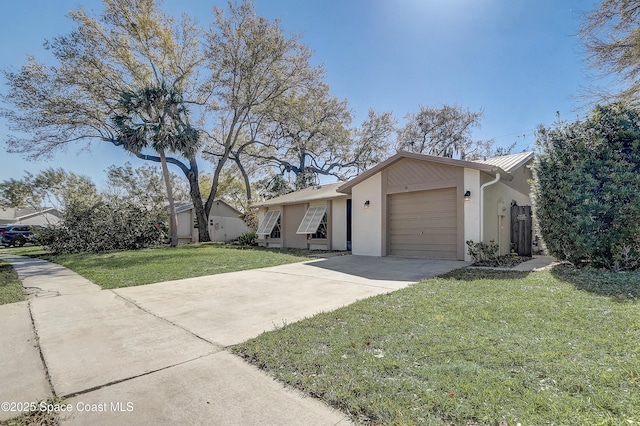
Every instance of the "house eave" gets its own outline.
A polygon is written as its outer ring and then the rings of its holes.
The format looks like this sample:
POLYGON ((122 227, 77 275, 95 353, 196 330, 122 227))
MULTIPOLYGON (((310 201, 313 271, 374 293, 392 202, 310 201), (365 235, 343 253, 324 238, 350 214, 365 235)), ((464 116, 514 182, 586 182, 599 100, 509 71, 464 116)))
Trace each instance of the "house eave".
POLYGON ((482 171, 494 176, 499 173, 502 179, 509 181, 513 179, 512 175, 498 167, 472 161, 461 160, 443 157, 401 151, 383 162, 368 170, 337 188, 336 191, 351 195, 351 189, 356 185, 364 181, 384 169, 403 159, 410 159, 472 169, 482 171))
POLYGON ((317 198, 309 198, 287 201, 280 201, 270 202, 270 200, 254 204, 253 203, 253 207, 268 207, 290 205, 303 204, 313 202, 322 201, 326 201, 338 199, 344 199, 350 196, 347 194, 337 194, 334 196, 325 197, 317 198))

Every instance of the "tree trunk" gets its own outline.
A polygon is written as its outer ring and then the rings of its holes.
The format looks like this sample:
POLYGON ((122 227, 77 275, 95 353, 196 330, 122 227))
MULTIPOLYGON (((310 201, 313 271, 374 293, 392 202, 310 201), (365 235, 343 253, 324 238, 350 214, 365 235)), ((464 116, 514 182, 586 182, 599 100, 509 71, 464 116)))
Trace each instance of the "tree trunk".
POLYGON ((160 149, 159 152, 162 167, 163 177, 165 181, 168 201, 169 203, 169 222, 170 244, 171 247, 176 247, 178 243, 177 228, 177 214, 176 214, 171 184, 169 178, 169 173, 166 161, 165 153, 163 149, 160 149))
POLYGON ((246 190, 246 194, 248 207, 249 206, 251 206, 252 202, 252 193, 250 185, 250 181, 247 173, 244 167, 241 163, 241 162, 237 155, 234 159, 235 163, 236 161, 237 166, 240 171, 243 178, 246 190))
POLYGON ((190 194, 196 217, 196 222, 198 226, 198 242, 210 242, 210 236, 208 230, 208 222, 200 190, 199 179, 199 171, 196 159, 191 157, 189 160, 191 169, 187 176, 190 186, 190 194))
POLYGON ((219 178, 222 170, 226 162, 229 158, 230 154, 230 149, 226 149, 224 154, 218 161, 214 174, 212 182, 212 188, 210 193, 205 204, 205 212, 207 216, 208 216, 212 207, 218 187, 219 183, 219 178))

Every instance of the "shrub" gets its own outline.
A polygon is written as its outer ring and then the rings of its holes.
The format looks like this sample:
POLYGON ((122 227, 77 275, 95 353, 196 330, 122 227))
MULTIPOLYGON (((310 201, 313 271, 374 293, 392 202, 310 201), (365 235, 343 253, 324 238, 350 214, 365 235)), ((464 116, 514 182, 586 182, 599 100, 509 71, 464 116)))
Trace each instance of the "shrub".
POLYGON ((138 249, 161 243, 166 238, 165 213, 158 211, 153 211, 129 202, 108 203, 101 201, 93 204, 85 205, 76 204, 68 206, 65 211, 62 222, 58 225, 44 228, 38 232, 37 237, 41 244, 49 251, 55 253, 100 252, 115 250, 131 250, 138 249))
POLYGON ((249 228, 256 229, 258 228, 258 209, 254 207, 251 207, 246 209, 245 213, 241 216, 241 218, 249 228))
POLYGON ((239 244, 251 246, 256 245, 256 241, 257 237, 256 231, 248 231, 241 235, 238 239, 239 244))
POLYGON ((537 143, 540 151, 534 166, 534 207, 540 231, 550 254, 579 266, 603 267, 615 270, 637 268, 640 250, 640 112, 617 104, 597 108, 586 121, 568 124, 560 121, 551 129, 541 128, 537 135, 537 143))
POLYGON ((497 243, 493 240, 488 243, 480 242, 476 243, 471 240, 466 241, 468 248, 468 253, 471 257, 474 263, 479 264, 498 261, 498 255, 499 247, 497 243))

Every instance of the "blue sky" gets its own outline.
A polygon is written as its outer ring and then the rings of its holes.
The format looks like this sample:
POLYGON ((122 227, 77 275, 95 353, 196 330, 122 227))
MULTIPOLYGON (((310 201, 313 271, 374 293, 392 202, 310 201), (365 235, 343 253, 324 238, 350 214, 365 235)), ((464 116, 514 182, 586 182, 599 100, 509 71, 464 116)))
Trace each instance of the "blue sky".
MULTIPOLYGON (((355 116, 354 123, 360 123, 370 108, 380 111, 392 111, 401 124, 406 113, 418 111, 420 105, 439 106, 446 103, 484 112, 481 128, 474 131, 474 137, 481 139, 494 138, 497 146, 504 146, 517 141, 517 151, 533 146, 534 130, 539 124, 552 125, 559 110, 562 117, 571 119, 584 112, 578 112, 580 88, 592 83, 576 33, 583 13, 599 2, 579 0, 256 0, 257 13, 270 19, 280 18, 284 29, 290 34, 300 34, 304 43, 314 51, 313 62, 325 64, 327 80, 335 96, 348 100, 355 116)), ((99 0, 22 0, 4 4, 0 38, 0 69, 20 68, 28 54, 46 62, 50 56, 42 47, 44 40, 70 32, 73 24, 66 14, 82 5, 90 11, 99 12, 102 8, 99 0)), ((48 161, 28 162, 16 154, 6 154, 4 140, 8 131, 5 122, 0 120, 0 180, 21 176, 25 170, 35 172, 46 167, 58 167, 89 176, 100 186, 105 182, 105 170, 112 164, 121 165, 128 161, 137 166, 143 162, 105 143, 75 144, 48 161)), ((201 24, 208 24, 212 18, 211 8, 215 5, 225 7, 226 1, 166 0, 162 8, 172 14, 186 13, 197 18, 201 24)), ((5 92, 7 87, 1 82, 0 91, 5 92)))

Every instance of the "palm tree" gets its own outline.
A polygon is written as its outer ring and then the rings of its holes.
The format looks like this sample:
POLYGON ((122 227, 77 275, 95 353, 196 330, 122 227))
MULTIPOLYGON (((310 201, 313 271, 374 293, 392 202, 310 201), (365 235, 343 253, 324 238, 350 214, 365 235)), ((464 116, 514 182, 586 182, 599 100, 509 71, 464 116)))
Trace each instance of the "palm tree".
POLYGON ((169 229, 170 233, 170 243, 174 248, 177 244, 177 218, 166 158, 166 152, 178 153, 186 157, 196 152, 199 147, 199 132, 190 125, 188 120, 189 112, 184 103, 181 92, 174 86, 168 86, 164 81, 156 85, 148 85, 136 91, 122 93, 118 112, 113 118, 118 137, 126 149, 135 153, 139 153, 145 148, 150 148, 157 152, 160 158, 166 187, 170 213, 169 229))

